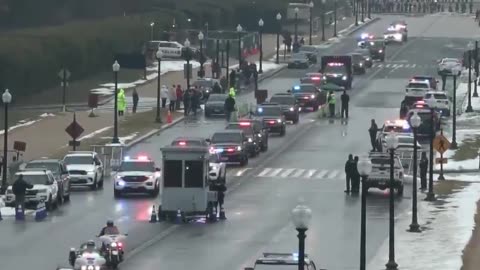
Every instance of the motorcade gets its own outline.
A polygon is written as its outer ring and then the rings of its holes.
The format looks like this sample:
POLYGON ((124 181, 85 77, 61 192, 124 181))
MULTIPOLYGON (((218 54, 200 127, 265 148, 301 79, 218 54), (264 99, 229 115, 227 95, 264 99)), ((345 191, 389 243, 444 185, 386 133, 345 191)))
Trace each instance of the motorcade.
POLYGON ((326 100, 326 93, 318 88, 312 84, 299 84, 301 85, 296 85, 291 88, 288 93, 292 93, 296 100, 296 104, 301 108, 306 108, 311 107, 313 111, 317 111, 320 105, 325 104, 326 100))
POLYGON ((413 96, 420 96, 423 98, 429 90, 430 91, 434 89, 430 86, 430 85, 429 81, 425 80, 412 80, 414 79, 410 80, 406 87, 406 95, 413 96))
POLYGON ((301 108, 298 103, 296 98, 294 94, 288 93, 278 93, 273 95, 270 99, 270 103, 275 103, 279 104, 282 108, 284 116, 287 121, 291 121, 295 124, 298 123, 300 114, 301 108))
POLYGON ((72 248, 70 250, 68 259, 70 264, 73 268, 73 270, 102 270, 106 269, 110 266, 107 262, 107 260, 102 253, 100 248, 96 247, 95 243, 90 243, 93 241, 88 241, 88 242, 81 244, 78 249, 72 248))
POLYGON ((374 40, 370 40, 366 43, 370 53, 372 60, 378 60, 382 62, 386 61, 385 60, 386 46, 384 39, 372 39, 374 40))
POLYGON ((208 141, 210 144, 209 150, 211 155, 218 155, 221 162, 230 163, 239 163, 241 167, 247 165, 249 160, 249 154, 247 148, 248 138, 243 131, 239 130, 224 130, 215 132, 212 136, 208 141))
POLYGON ((118 198, 127 194, 128 193, 144 193, 148 194, 152 197, 157 197, 160 191, 161 175, 161 169, 155 166, 155 162, 145 155, 141 155, 135 158, 132 158, 128 156, 124 157, 116 173, 114 183, 114 196, 118 198))
POLYGON ((438 82, 439 82, 435 77, 428 75, 414 75, 410 80, 411 82, 420 81, 426 81, 429 83, 429 87, 434 90, 436 90, 438 86, 438 82))
POLYGON ((361 54, 364 59, 365 64, 367 68, 371 68, 373 66, 373 62, 371 57, 370 54, 369 50, 365 48, 358 48, 353 52, 356 53, 361 54))
POLYGON ((420 101, 415 103, 408 113, 406 119, 410 124, 410 119, 413 115, 416 112, 421 119, 421 125, 417 128, 417 132, 419 139, 428 139, 432 136, 432 132, 437 132, 440 128, 440 117, 438 113, 430 108, 424 101, 420 101))
POLYGON ((450 108, 450 102, 445 92, 441 91, 428 91, 425 95, 424 100, 426 104, 430 104, 428 105, 433 108, 438 112, 439 112, 441 116, 449 117, 451 113, 450 108))
POLYGON ((26 163, 24 169, 29 170, 36 169, 47 170, 51 171, 58 185, 59 194, 58 198, 58 202, 61 203, 64 201, 70 201, 71 188, 70 181, 70 176, 66 167, 65 163, 61 160, 57 159, 41 158, 41 159, 32 160, 26 163))
POLYGON ((258 105, 255 113, 256 118, 260 119, 268 129, 269 133, 277 133, 281 136, 284 136, 286 133, 286 123, 282 108, 279 104, 273 103, 263 103, 258 105))
POLYGON ((245 144, 246 145, 246 149, 251 157, 255 157, 256 156, 260 153, 261 149, 260 148, 260 144, 261 138, 255 135, 253 127, 250 123, 246 122, 232 122, 228 123, 225 129, 228 130, 238 130, 243 131, 248 140, 245 144))
POLYGON ((369 156, 370 160, 372 164, 372 170, 370 174, 365 183, 365 189, 368 193, 368 189, 373 188, 377 188, 381 190, 384 190, 388 188, 394 188, 399 196, 403 196, 404 186, 404 169, 401 161, 398 155, 394 155, 394 176, 393 187, 391 183, 390 172, 391 162, 390 153, 376 152, 371 152, 369 156))
POLYGON ((384 40, 387 45, 393 43, 398 43, 402 44, 404 41, 404 36, 401 31, 395 30, 389 30, 384 33, 384 40))
POLYGON ((202 138, 192 137, 177 137, 172 141, 171 146, 188 146, 209 147, 209 143, 206 139, 202 138))
POLYGON ((70 180, 71 186, 91 187, 89 189, 95 190, 103 187, 104 177, 104 167, 102 162, 99 156, 96 152, 90 151, 71 151, 64 157, 63 161, 65 164, 70 175, 70 180))
POLYGON ((350 55, 352 58, 353 71, 355 75, 361 75, 366 73, 367 66, 365 62, 365 60, 362 54, 355 53, 351 53, 350 55))
POLYGON ((107 234, 102 236, 97 236, 100 240, 102 244, 101 253, 106 260, 106 264, 113 269, 117 269, 118 265, 124 260, 124 245, 127 234, 107 234))
POLYGON ((385 143, 385 139, 388 134, 392 132, 399 134, 411 135, 412 134, 412 130, 408 122, 409 121, 399 119, 397 120, 389 120, 385 121, 379 132, 377 134, 376 142, 380 150, 383 150, 383 147, 385 143))
POLYGON ((225 94, 210 94, 204 105, 204 113, 206 117, 221 115, 221 116, 225 115, 225 100, 229 97, 225 94))
POLYGON ((352 57, 348 55, 344 56, 323 56, 321 59, 321 69, 319 72, 323 73, 323 78, 322 78, 325 83, 329 83, 337 85, 342 87, 347 90, 352 88, 352 84, 353 78, 353 66, 352 57))
POLYGON ((318 72, 314 72, 310 73, 305 74, 305 76, 300 79, 300 83, 303 84, 312 84, 318 87, 321 85, 322 85, 323 81, 322 80, 323 74, 318 72))
POLYGON ((373 39, 376 37, 372 34, 368 33, 363 32, 365 33, 361 33, 359 37, 357 39, 357 46, 361 48, 365 48, 366 44, 367 41, 373 39))
POLYGON ((260 137, 260 148, 262 152, 264 152, 268 150, 268 145, 269 135, 268 128, 267 124, 260 120, 260 119, 247 118, 243 118, 238 120, 243 125, 251 125, 253 128, 254 133, 259 139, 260 137))

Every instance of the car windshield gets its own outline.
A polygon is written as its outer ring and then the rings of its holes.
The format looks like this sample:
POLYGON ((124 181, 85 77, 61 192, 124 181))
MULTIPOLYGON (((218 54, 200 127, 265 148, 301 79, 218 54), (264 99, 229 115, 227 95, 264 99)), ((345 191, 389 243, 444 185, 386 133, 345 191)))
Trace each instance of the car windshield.
POLYGON ((28 183, 32 185, 48 185, 49 178, 48 177, 46 174, 30 175, 23 174, 23 179, 28 183))
POLYGON ((65 164, 70 165, 90 165, 94 163, 93 161, 93 157, 91 156, 66 156, 64 159, 65 164))
POLYGON ((419 81, 434 81, 434 79, 430 77, 422 76, 415 76, 411 79, 419 81))
POLYGON ((426 94, 425 98, 428 99, 432 98, 432 95, 434 99, 440 99, 444 100, 448 99, 446 95, 444 94, 426 94))
POLYGON ((209 80, 201 80, 200 81, 196 81, 192 84, 195 86, 200 87, 212 87, 213 85, 213 81, 209 80))
MULTIPOLYGON (((371 162, 373 167, 389 167, 390 165, 390 159, 388 158, 377 158, 373 157, 375 158, 371 158, 371 162)), ((398 159, 394 159, 394 166, 397 167, 402 167, 401 164, 398 159)))
POLYGON ((293 88, 293 93, 297 93, 304 92, 312 93, 316 91, 317 89, 314 85, 310 85, 306 84, 305 85, 301 85, 293 88))
POLYGON ((135 171, 148 172, 153 172, 155 169, 154 164, 153 162, 143 161, 130 161, 126 162, 122 162, 120 167, 119 170, 121 172, 135 171))
POLYGON ((209 96, 208 101, 212 101, 216 102, 221 101, 225 101, 227 97, 226 95, 214 94, 213 94, 209 96))
POLYGON ((52 162, 30 162, 26 164, 25 168, 28 169, 34 169, 32 168, 39 169, 44 169, 49 170, 54 174, 59 174, 59 169, 60 167, 58 163, 52 162))
POLYGON ((382 41, 370 41, 369 44, 370 47, 373 48, 383 48, 384 46, 384 42, 382 41))
POLYGON ((300 46, 300 51, 309 52, 315 52, 316 50, 316 48, 312 46, 302 46, 301 48, 300 46))
POLYGON ((228 130, 240 130, 244 131, 245 135, 250 136, 254 135, 253 134, 253 130, 251 126, 248 126, 242 125, 238 123, 231 123, 225 128, 228 130))
POLYGON ((342 74, 346 72, 346 68, 343 66, 331 66, 327 65, 324 70, 325 73, 338 74, 342 74))
POLYGON ((302 53, 296 53, 298 54, 294 54, 290 57, 293 59, 299 60, 303 60, 306 59, 306 55, 302 53))
POLYGON ((242 137, 241 133, 235 133, 231 132, 233 133, 216 133, 212 136, 211 141, 213 143, 233 143, 231 142, 237 143, 242 141, 242 137))
POLYGON ((295 103, 295 99, 294 97, 286 96, 272 96, 272 97, 269 102, 276 103, 283 105, 294 105, 295 103))
POLYGON ((282 115, 282 111, 281 107, 277 106, 267 106, 263 107, 259 107, 257 110, 257 115, 262 116, 273 116, 277 117, 281 115, 282 115))
POLYGON ((409 83, 407 87, 408 88, 429 88, 427 83, 409 83))

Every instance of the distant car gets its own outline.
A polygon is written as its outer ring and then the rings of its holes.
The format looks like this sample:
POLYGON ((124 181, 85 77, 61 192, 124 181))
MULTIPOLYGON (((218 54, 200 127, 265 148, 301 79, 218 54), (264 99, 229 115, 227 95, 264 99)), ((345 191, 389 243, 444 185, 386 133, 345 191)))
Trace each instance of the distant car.
POLYGON ((351 53, 353 54, 350 54, 352 58, 352 62, 354 74, 365 74, 366 72, 366 64, 364 58, 361 54, 355 53, 351 53))
POLYGON ((293 94, 289 93, 278 93, 273 95, 270 99, 270 103, 275 103, 279 104, 282 108, 284 116, 287 121, 292 121, 295 125, 299 120, 299 116, 301 108, 299 106, 296 98, 293 94))
POLYGON ((372 152, 369 156, 370 160, 372 164, 372 170, 365 184, 365 189, 368 193, 368 188, 377 188, 383 190, 388 188, 393 188, 397 191, 398 195, 402 196, 404 189, 404 169, 401 161, 397 154, 394 157, 394 182, 392 187, 390 177, 390 153, 372 152))
POLYGON ((376 39, 374 40, 369 40, 367 43, 367 47, 369 48, 370 54, 373 60, 379 60, 382 62, 386 61, 385 60, 385 52, 386 48, 384 40, 376 39))
POLYGON ((225 115, 225 108, 224 110, 225 100, 229 97, 225 94, 211 94, 207 100, 206 101, 204 107, 204 112, 206 117, 209 117, 215 115, 225 115))
MULTIPOLYGON (((202 94, 202 99, 206 100, 206 98, 207 100, 212 93, 213 95, 213 87, 217 82, 220 87, 220 81, 212 78, 200 78, 193 82, 193 87, 197 87, 197 89, 199 89, 202 94)), ((219 93, 214 93, 217 94, 221 94, 219 93)))
MULTIPOLYGON (((263 253, 263 256, 257 259, 255 263, 254 267, 244 268, 244 270, 297 270, 299 265, 298 260, 298 254, 290 253, 263 253)), ((308 254, 305 254, 304 261, 305 261, 304 270, 322 270, 324 269, 317 269, 315 264, 308 254)))
POLYGON ((63 161, 66 165, 67 168, 70 175, 70 182, 72 186, 85 186, 89 187, 93 190, 103 187, 104 179, 104 167, 102 162, 99 156, 96 152, 90 151, 71 151, 64 157, 63 161))
POLYGON ((214 154, 218 155, 219 161, 227 163, 240 163, 241 167, 247 165, 249 160, 248 156, 249 156, 247 148, 248 137, 244 133, 243 131, 237 130, 225 130, 221 131, 215 132, 209 140, 210 144, 210 154, 214 154))
POLYGON ((300 53, 305 53, 307 56, 310 62, 310 63, 315 64, 318 62, 317 55, 318 57, 319 51, 318 47, 311 45, 302 45, 299 50, 300 53))
POLYGON ((307 55, 304 53, 295 53, 294 55, 293 53, 287 65, 287 68, 301 68, 306 69, 310 66, 310 62, 307 55))
POLYGON ((399 20, 391 23, 387 30, 402 31, 402 30, 405 31, 407 30, 407 23, 403 20, 399 20))
POLYGON ((255 135, 253 127, 250 123, 242 122, 232 122, 228 123, 225 129, 228 130, 238 130, 243 131, 248 140, 245 144, 248 152, 250 155, 250 157, 254 157, 258 155, 260 152, 260 144, 261 138, 255 135))
POLYGON ((274 103, 264 103, 257 106, 255 116, 263 121, 263 123, 267 126, 270 133, 279 133, 280 136, 284 136, 286 133, 286 126, 285 117, 283 113, 282 107, 278 104, 274 103))
POLYGON ((41 158, 43 159, 32 160, 26 163, 24 170, 38 169, 42 169, 50 170, 55 178, 58 185, 59 194, 58 198, 60 204, 64 201, 70 201, 71 188, 70 181, 70 176, 67 169, 65 163, 61 160, 55 159, 41 158))
POLYGON ((445 92, 441 91, 428 91, 424 97, 424 101, 439 112, 443 116, 449 117, 451 113, 450 110, 450 105, 449 100, 445 92))
POLYGON ((415 81, 428 81, 431 89, 436 90, 438 86, 438 81, 435 77, 427 75, 416 75, 412 77, 410 81, 414 82, 415 81))
POLYGON ((357 43, 358 47, 363 48, 367 47, 366 46, 366 42, 369 40, 374 39, 375 36, 369 33, 361 33, 359 37, 357 39, 357 43))
POLYGON ((401 134, 412 135, 412 130, 408 122, 409 121, 399 119, 397 120, 389 120, 385 121, 381 129, 377 134, 376 143, 379 148, 382 149, 384 145, 386 136, 391 132, 396 132, 394 133, 401 134))
POLYGON ((120 166, 115 176, 114 187, 114 196, 117 198, 128 193, 146 193, 153 197, 158 196, 160 190, 161 176, 161 170, 155 166, 155 163, 149 158, 145 156, 139 156, 136 158, 125 157, 120 166))
POLYGON ((368 49, 357 48, 354 52, 355 53, 361 54, 363 56, 365 64, 367 68, 371 68, 373 64, 372 57, 371 59, 370 53, 368 49))
POLYGON ((438 61, 438 75, 447 75, 445 76, 451 75, 455 75, 460 76, 461 74, 462 68, 462 64, 460 60, 455 58, 444 58, 438 61))
POLYGON ((194 137, 178 137, 172 141, 171 145, 174 146, 190 146, 209 147, 209 144, 207 140, 204 139, 206 138, 194 137))
POLYGON ((395 43, 403 43, 404 40, 403 35, 400 31, 394 30, 390 30, 384 33, 384 39, 386 44, 395 43))
POLYGON ((315 72, 311 73, 307 73, 305 76, 300 79, 300 83, 303 84, 313 84, 318 87, 323 83, 322 78, 323 74, 318 72, 315 72))
POLYGON ((259 143, 260 143, 260 148, 263 152, 268 150, 268 142, 269 138, 268 127, 264 122, 258 119, 253 119, 249 118, 243 119, 243 118, 238 120, 238 122, 242 123, 244 125, 250 125, 253 127, 254 135, 261 139, 259 143))
POLYGON ((220 156, 215 154, 211 154, 210 156, 209 167, 209 179, 212 183, 217 184, 225 184, 226 182, 226 173, 227 169, 226 167, 226 163, 220 161, 220 156))
POLYGON ((406 87, 406 95, 413 96, 419 96, 424 97, 428 91, 430 91, 434 89, 430 86, 430 82, 426 80, 410 80, 409 84, 406 87))
POLYGON ((302 84, 296 85, 289 91, 296 97, 297 103, 299 107, 303 108, 312 107, 313 111, 317 111, 320 105, 323 105, 326 101, 326 93, 318 88, 312 84, 302 84))
MULTIPOLYGON (((400 159, 404 168, 410 168, 411 163, 413 156, 414 146, 415 146, 413 134, 397 134, 398 144, 395 150, 395 153, 400 159)), ((422 146, 417 140, 416 144, 417 146, 417 151, 422 151, 422 146)), ((383 143, 383 152, 387 152, 387 148, 385 140, 383 143)))

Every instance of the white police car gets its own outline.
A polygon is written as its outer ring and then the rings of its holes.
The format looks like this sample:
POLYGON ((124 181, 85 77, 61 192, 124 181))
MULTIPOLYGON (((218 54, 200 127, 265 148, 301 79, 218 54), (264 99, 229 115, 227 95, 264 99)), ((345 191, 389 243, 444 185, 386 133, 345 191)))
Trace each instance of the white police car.
MULTIPOLYGON (((26 182, 34 186, 32 189, 27 189, 25 195, 25 203, 28 205, 36 205, 43 200, 45 203, 46 210, 50 210, 57 207, 58 197, 58 186, 57 182, 55 178, 50 170, 45 170, 33 169, 15 173, 15 180, 21 175, 26 182)), ((9 186, 6 192, 5 202, 7 206, 14 206, 15 202, 15 196, 13 193, 12 186, 9 186)))
POLYGON ((224 183, 226 183, 226 164, 222 162, 220 162, 219 157, 217 154, 211 154, 210 156, 209 169, 209 180, 213 182, 224 183))
MULTIPOLYGON (((247 267, 243 270, 277 270, 281 269, 288 270, 294 270, 298 269, 299 262, 298 253, 263 253, 263 256, 257 259, 255 263, 254 267, 247 267)), ((317 270, 316 266, 312 259, 305 253, 305 265, 304 270, 317 270)), ((325 270, 323 269, 317 269, 320 270, 325 270)))
POLYGON ((430 107, 441 113, 442 116, 446 116, 449 117, 450 115, 450 105, 449 100, 445 92, 441 91, 428 91, 425 95, 424 100, 430 107))
POLYGON ((377 136, 377 146, 382 150, 385 143, 385 139, 387 135, 391 132, 394 132, 398 134, 398 133, 410 136, 411 135, 413 136, 412 130, 407 120, 397 119, 399 120, 389 120, 385 121, 383 126, 377 136))
POLYGON ((174 41, 160 41, 158 46, 158 50, 162 51, 163 57, 170 58, 181 58, 182 54, 182 50, 184 46, 178 42, 174 41))
POLYGON ((69 153, 65 156, 63 160, 66 165, 68 171, 70 175, 70 182, 71 186, 87 186, 94 190, 103 187, 104 173, 104 167, 97 153, 92 151, 74 151, 69 153))
POLYGON ((125 157, 120 166, 115 176, 114 187, 114 196, 117 198, 126 193, 147 193, 154 197, 158 195, 160 190, 161 174, 161 170, 155 167, 155 163, 146 156, 138 156, 135 160, 129 157, 125 157))

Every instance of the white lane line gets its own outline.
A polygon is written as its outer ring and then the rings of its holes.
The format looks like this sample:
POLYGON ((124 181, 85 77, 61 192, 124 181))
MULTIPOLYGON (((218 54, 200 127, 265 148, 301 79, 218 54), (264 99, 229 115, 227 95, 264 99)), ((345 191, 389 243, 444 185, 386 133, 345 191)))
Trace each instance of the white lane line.
POLYGON ((393 64, 392 68, 397 68, 401 67, 401 64, 393 64))
POLYGON ((299 178, 305 171, 305 169, 297 169, 297 171, 291 176, 294 178, 299 178))
POLYGON ((391 64, 386 64, 385 68, 386 66, 386 68, 390 68, 391 64))
POLYGON ((310 178, 314 175, 317 170, 313 169, 309 170, 308 170, 306 174, 305 173, 304 178, 310 178))
POLYGON ((411 64, 411 68, 415 68, 416 66, 416 64, 411 64))
POLYGON ((339 172, 338 170, 335 170, 333 171, 329 174, 327 178, 330 179, 332 179, 336 177, 339 172))
POLYGON ((272 169, 270 168, 265 168, 262 172, 257 175, 257 177, 265 177, 267 173, 268 174, 272 169))
POLYGON ((236 175, 237 177, 241 176, 247 171, 253 168, 245 168, 240 170, 236 173, 235 177, 236 175))
POLYGON ((289 176, 295 169, 286 169, 280 176, 280 177, 285 178, 289 176))
POLYGON ((282 171, 282 168, 277 168, 279 169, 275 169, 270 173, 269 173, 267 177, 274 177, 282 171))
POLYGON ((319 172, 315 177, 315 178, 320 179, 324 178, 327 174, 329 171, 330 170, 323 170, 319 172))

